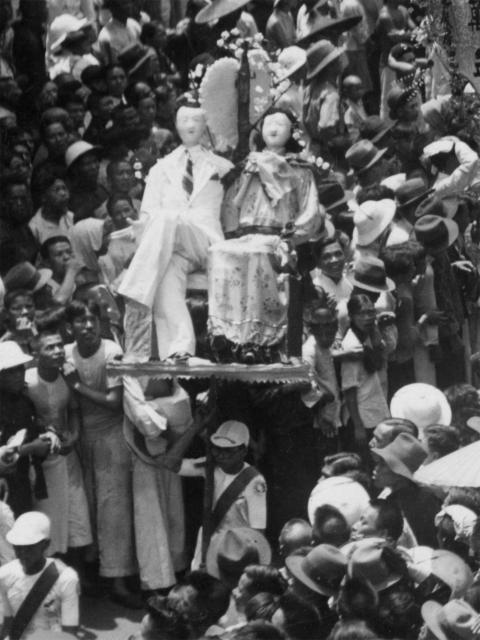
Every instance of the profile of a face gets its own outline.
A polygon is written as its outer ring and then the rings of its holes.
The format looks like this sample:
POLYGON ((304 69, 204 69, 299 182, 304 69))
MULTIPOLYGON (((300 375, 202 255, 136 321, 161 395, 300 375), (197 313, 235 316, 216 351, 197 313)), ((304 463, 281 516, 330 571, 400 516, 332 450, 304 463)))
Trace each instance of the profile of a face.
POLYGON ((191 147, 199 144, 206 128, 205 112, 200 108, 183 106, 178 109, 176 120, 176 129, 185 147, 191 147))
POLYGON ((292 128, 292 123, 286 114, 279 112, 273 114, 267 115, 264 120, 262 130, 262 137, 265 143, 267 149, 274 150, 284 149, 291 136, 292 128))

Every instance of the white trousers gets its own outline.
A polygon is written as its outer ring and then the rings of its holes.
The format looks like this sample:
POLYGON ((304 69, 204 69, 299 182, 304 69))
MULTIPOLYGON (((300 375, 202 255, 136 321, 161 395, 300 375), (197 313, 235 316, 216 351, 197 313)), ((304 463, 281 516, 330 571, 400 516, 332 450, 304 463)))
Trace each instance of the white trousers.
POLYGON ((137 558, 142 588, 151 590, 169 587, 176 583, 175 573, 186 568, 184 548, 185 542, 184 507, 180 476, 167 470, 153 466, 134 456, 133 472, 134 521, 137 558))

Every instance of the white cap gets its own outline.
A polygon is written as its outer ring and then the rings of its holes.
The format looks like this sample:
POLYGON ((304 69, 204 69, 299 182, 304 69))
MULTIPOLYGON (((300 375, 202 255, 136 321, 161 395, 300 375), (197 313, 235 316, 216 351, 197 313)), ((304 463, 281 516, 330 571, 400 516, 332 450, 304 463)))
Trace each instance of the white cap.
POLYGON ((365 246, 370 244, 381 235, 381 234, 393 220, 396 209, 396 205, 394 201, 390 199, 384 199, 379 201, 366 201, 360 205, 358 209, 354 214, 354 224, 358 234, 358 238, 357 242, 358 246, 365 246))
POLYGON ((6 341, 4 342, 0 342, 0 371, 12 368, 31 362, 33 358, 23 352, 19 345, 13 341, 6 341))
POLYGON ((7 542, 15 546, 24 546, 33 545, 43 540, 48 540, 50 537, 50 519, 43 513, 35 511, 31 511, 23 514, 17 518, 12 528, 6 535, 7 542))
POLYGON ((82 156, 92 151, 98 151, 99 147, 91 144, 83 140, 81 140, 73 143, 68 147, 65 153, 65 163, 68 170, 73 163, 77 160, 82 156))
POLYGON ((223 423, 211 437, 210 439, 213 445, 223 448, 238 447, 243 445, 248 446, 250 438, 248 427, 244 423, 234 420, 230 420, 223 423))

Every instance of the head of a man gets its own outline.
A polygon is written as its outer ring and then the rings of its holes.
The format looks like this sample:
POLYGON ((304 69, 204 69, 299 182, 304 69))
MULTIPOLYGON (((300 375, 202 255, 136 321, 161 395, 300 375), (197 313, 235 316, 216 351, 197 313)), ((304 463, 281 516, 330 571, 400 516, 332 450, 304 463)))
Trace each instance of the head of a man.
POLYGON ((18 517, 13 526, 6 536, 7 540, 12 546, 25 574, 28 575, 34 575, 40 572, 45 565, 46 559, 46 552, 50 542, 50 519, 43 513, 34 511, 30 511, 23 514, 18 517))
POLYGON ((372 537, 377 537, 382 538, 394 544, 403 532, 403 519, 401 511, 399 507, 393 503, 380 499, 373 499, 368 505, 357 522, 352 527, 352 538, 357 539, 372 537))

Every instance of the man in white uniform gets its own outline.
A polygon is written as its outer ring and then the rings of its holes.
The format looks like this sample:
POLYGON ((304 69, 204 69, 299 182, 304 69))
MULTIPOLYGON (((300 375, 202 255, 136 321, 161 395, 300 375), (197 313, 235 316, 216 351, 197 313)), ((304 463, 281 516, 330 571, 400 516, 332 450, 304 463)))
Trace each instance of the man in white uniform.
POLYGON ((79 622, 79 581, 76 572, 59 560, 46 557, 46 551, 50 543, 50 522, 47 516, 39 512, 26 512, 18 518, 7 535, 7 539, 14 547, 17 559, 10 562, 0 568, 0 593, 2 624, 2 637, 19 638, 23 640, 32 636, 38 631, 58 632, 62 630, 74 634, 77 630, 79 622), (33 605, 33 595, 37 595, 41 605, 33 605))
MULTIPOLYGON (((176 118, 176 127, 183 144, 156 163, 149 174, 141 207, 141 216, 146 223, 139 246, 118 292, 127 298, 125 325, 127 334, 134 335, 138 332, 139 308, 153 313, 160 360, 175 355, 195 354, 195 335, 186 302, 187 277, 189 273, 205 269, 209 245, 224 239, 220 221, 220 208, 224 192, 221 179, 233 166, 231 162, 201 147, 201 140, 207 128, 204 111, 196 106, 180 106, 176 118)), ((138 345, 126 344, 127 351, 139 353, 138 345)))

